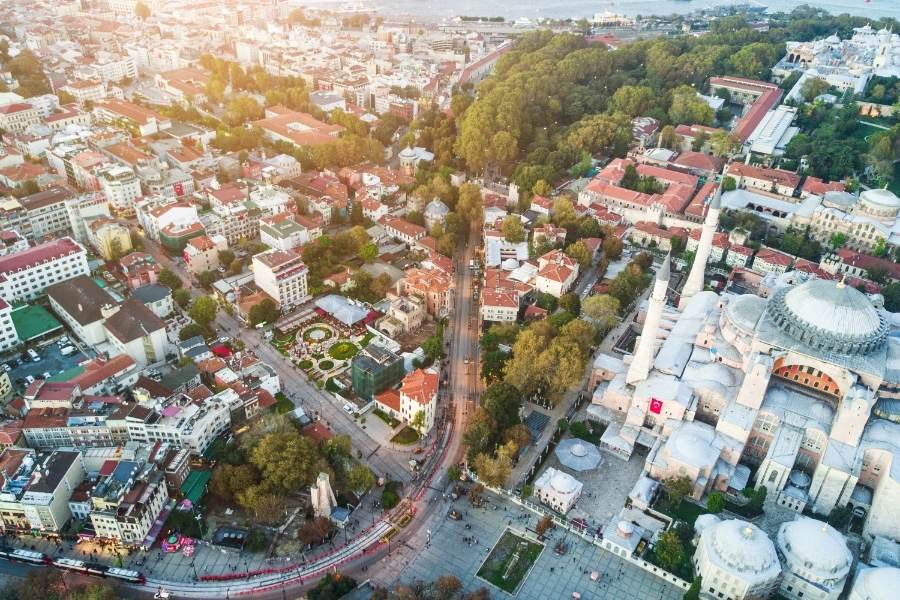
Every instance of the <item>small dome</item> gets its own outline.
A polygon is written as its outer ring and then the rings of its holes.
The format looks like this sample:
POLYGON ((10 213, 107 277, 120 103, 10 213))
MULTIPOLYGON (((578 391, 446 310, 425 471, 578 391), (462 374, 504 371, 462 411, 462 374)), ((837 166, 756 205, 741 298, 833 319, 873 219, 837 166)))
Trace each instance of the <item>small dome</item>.
POLYGON ((894 600, 897 596, 897 591, 900 587, 900 569, 893 567, 864 568, 858 575, 849 597, 853 600, 894 600))
POLYGON ((774 545, 765 533, 756 526, 745 521, 735 519, 724 521, 708 529, 704 534, 704 538, 709 534, 712 548, 723 562, 736 571, 743 572, 762 573, 773 569, 775 573, 780 572, 780 565, 774 545))
POLYGON ((449 212, 449 208, 439 199, 435 198, 427 205, 424 212, 426 217, 437 218, 446 216, 449 212))
POLYGON ((583 444, 577 443, 572 446, 570 451, 573 455, 577 457, 582 457, 587 455, 587 451, 583 444))
POLYGON ((877 309, 865 294, 848 285, 817 279, 812 279, 798 286, 779 290, 769 303, 769 312, 774 321, 785 333, 815 349, 846 354, 868 354, 885 343, 888 327, 884 311, 877 309))
POLYGON ((577 487, 577 481, 572 477, 562 472, 558 472, 553 478, 550 485, 557 491, 563 494, 569 494, 575 491, 577 487))
POLYGON ((513 271, 519 267, 519 262, 514 258, 507 258, 501 263, 501 268, 506 271, 513 271))
POLYGON ((627 537, 634 533, 635 528, 633 524, 628 521, 623 520, 618 522, 617 529, 623 536, 627 537))
POLYGON ((782 524, 778 533, 778 546, 792 570, 815 573, 820 579, 841 579, 848 573, 852 562, 852 556, 842 535, 827 523, 799 515, 795 520, 782 524))
POLYGON ((698 516, 694 524, 694 528, 697 534, 701 534, 708 528, 716 525, 721 522, 721 519, 715 515, 711 514, 703 514, 698 516))
POLYGON ((399 153, 399 157, 402 159, 414 159, 416 156, 416 152, 410 147, 408 146, 399 153))
POLYGON ((808 488, 811 482, 810 476, 806 473, 799 470, 795 470, 790 473, 789 478, 790 482, 794 485, 799 488, 804 489, 808 488))

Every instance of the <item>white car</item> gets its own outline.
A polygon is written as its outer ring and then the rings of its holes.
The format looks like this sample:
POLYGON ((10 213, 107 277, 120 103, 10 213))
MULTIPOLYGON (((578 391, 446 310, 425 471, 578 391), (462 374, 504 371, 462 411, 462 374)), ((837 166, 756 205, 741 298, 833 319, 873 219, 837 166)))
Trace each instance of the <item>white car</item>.
POLYGON ((354 407, 351 403, 346 403, 343 407, 343 408, 348 414, 352 414, 354 411, 354 407))

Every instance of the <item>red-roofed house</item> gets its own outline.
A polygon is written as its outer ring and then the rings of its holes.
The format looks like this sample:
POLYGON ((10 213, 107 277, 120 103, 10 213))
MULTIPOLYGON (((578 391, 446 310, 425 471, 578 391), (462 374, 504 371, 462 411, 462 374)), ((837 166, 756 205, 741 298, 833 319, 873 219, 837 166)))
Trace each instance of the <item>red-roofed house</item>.
POLYGON ((412 246, 416 241, 421 239, 427 235, 427 230, 423 227, 409 222, 403 219, 391 217, 385 217, 380 221, 387 234, 404 242, 412 246))
POLYGON ((761 273, 767 273, 769 272, 779 274, 786 272, 793 262, 795 257, 783 252, 767 247, 763 247, 757 253, 753 261, 752 270, 761 273))
POLYGON ((547 253, 538 259, 538 272, 535 279, 535 287, 541 292, 550 294, 558 298, 567 292, 571 288, 578 276, 579 268, 578 262, 558 249, 547 253))
POLYGON ((824 196, 825 193, 833 191, 845 191, 844 183, 839 181, 829 182, 825 182, 821 179, 813 176, 808 176, 804 182, 801 191, 801 198, 805 198, 810 195, 824 196))
POLYGON ((419 369, 409 374, 403 379, 400 389, 400 414, 405 421, 419 431, 420 435, 425 435, 432 429, 435 417, 438 391, 439 375, 432 370, 419 369), (423 415, 422 422, 416 424, 417 416, 421 411, 423 415))
POLYGON ((753 252, 752 248, 738 244, 732 244, 728 249, 725 262, 729 267, 747 267, 753 252))
POLYGON ((677 237, 683 240, 687 237, 688 233, 685 229, 678 227, 672 227, 665 229, 651 222, 639 222, 629 229, 629 236, 632 242, 639 245, 648 246, 654 243, 662 250, 669 250, 672 246, 672 240, 677 237))
POLYGON ((793 172, 778 169, 759 167, 742 163, 731 163, 727 168, 725 174, 734 178, 738 188, 746 188, 779 194, 788 197, 792 197, 800 183, 800 176, 793 172))
MULTIPOLYGON (((725 232, 716 232, 713 237, 712 246, 709 258, 711 263, 717 263, 722 261, 729 246, 728 234, 725 232)), ((685 248, 689 251, 696 251, 698 246, 702 230, 698 228, 691 231, 685 248)))

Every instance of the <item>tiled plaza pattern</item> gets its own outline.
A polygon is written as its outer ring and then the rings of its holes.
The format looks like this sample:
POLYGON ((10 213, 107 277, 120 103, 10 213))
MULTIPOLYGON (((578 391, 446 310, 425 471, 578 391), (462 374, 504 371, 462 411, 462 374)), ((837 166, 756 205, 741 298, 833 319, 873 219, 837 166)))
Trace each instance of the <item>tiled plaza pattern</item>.
MULTIPOLYGON (((442 575, 455 575, 462 583, 465 591, 470 592, 482 587, 489 588, 493 598, 507 598, 511 596, 475 576, 493 546, 508 527, 517 532, 534 529, 537 519, 536 515, 494 495, 487 494, 490 504, 487 508, 475 508, 464 498, 454 502, 438 501, 427 508, 442 515, 432 527, 430 540, 421 549, 418 543, 395 550, 403 559, 390 561, 391 570, 383 569, 372 579, 378 585, 393 585, 421 580, 430 581, 442 575), (454 521, 445 516, 452 506, 464 513, 461 521, 454 521), (464 538, 476 538, 478 544, 467 542, 464 538)), ((580 592, 582 599, 680 600, 684 592, 593 544, 557 528, 547 534, 546 545, 515 597, 524 600, 562 600, 572 598, 572 592, 580 592), (569 547, 567 553, 561 557, 555 554, 554 547, 560 539, 569 547), (598 581, 591 581, 592 570, 601 573, 598 581)))

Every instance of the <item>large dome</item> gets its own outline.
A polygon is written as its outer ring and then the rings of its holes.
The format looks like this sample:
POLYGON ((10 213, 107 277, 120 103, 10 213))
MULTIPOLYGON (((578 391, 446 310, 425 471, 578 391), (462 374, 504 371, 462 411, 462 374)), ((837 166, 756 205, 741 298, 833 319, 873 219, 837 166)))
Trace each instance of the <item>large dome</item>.
POLYGON ((704 538, 709 534, 711 545, 720 560, 732 569, 739 572, 761 574, 771 571, 780 572, 780 565, 774 545, 765 533, 755 525, 741 520, 727 520, 707 528, 702 534, 704 538))
POLYGON ((892 567, 865 568, 857 577, 849 596, 849 600, 892 600, 896 597, 897 591, 900 586, 900 569, 892 567))
POLYGON ((772 319, 786 333, 816 349, 847 354, 867 354, 884 344, 887 336, 888 326, 884 311, 876 308, 865 294, 843 283, 817 279, 813 279, 795 287, 779 290, 772 299, 769 306, 772 319))
POLYGON ((806 517, 800 516, 794 520, 781 525, 777 537, 778 545, 792 571, 812 573, 821 580, 830 580, 843 579, 849 571, 852 561, 852 557, 843 536, 827 523, 806 517))

